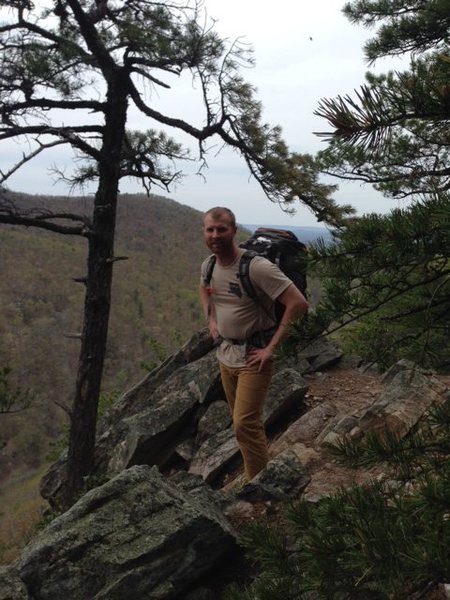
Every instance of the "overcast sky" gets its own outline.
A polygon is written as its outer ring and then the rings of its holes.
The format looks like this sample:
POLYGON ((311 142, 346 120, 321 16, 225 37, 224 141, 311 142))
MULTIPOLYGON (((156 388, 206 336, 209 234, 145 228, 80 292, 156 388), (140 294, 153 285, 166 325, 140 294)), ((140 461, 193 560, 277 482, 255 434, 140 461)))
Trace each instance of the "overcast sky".
MULTIPOLYGON (((321 98, 350 93, 364 82, 364 75, 368 67, 364 61, 362 47, 370 32, 349 23, 341 13, 343 0, 317 0, 310 2, 294 0, 204 0, 209 17, 217 19, 216 28, 221 35, 232 40, 239 37, 253 47, 256 66, 244 72, 244 76, 258 88, 258 97, 263 104, 263 121, 282 127, 283 136, 292 151, 303 153, 314 153, 325 144, 313 132, 328 129, 327 122, 312 115, 321 98)), ((240 223, 247 223, 300 226, 317 224, 314 215, 299 204, 296 215, 292 218, 267 199, 254 181, 250 179, 245 165, 237 154, 226 150, 218 154, 213 150, 209 157, 205 180, 195 174, 195 169, 169 194, 172 199, 202 211, 216 205, 225 205, 234 210, 240 223)), ((353 204, 360 214, 373 211, 386 212, 395 206, 393 201, 384 199, 368 186, 340 184, 341 189, 335 196, 340 202, 353 204)), ((8 184, 11 189, 24 192, 57 194, 64 193, 64 189, 54 184, 43 163, 40 161, 9 180, 8 184)), ((182 94, 162 91, 153 101, 172 116, 195 119, 195 104, 190 86, 187 81, 182 94)), ((132 114, 129 120, 129 127, 143 129, 153 125, 132 114)), ((121 192, 141 191, 136 184, 121 182, 121 192)), ((384 72, 394 63, 379 61, 372 70, 384 72)), ((5 158, 11 158, 11 153, 4 155, 4 147, 0 156, 0 168, 6 168, 5 158)), ((155 188, 155 193, 168 195, 155 188)))

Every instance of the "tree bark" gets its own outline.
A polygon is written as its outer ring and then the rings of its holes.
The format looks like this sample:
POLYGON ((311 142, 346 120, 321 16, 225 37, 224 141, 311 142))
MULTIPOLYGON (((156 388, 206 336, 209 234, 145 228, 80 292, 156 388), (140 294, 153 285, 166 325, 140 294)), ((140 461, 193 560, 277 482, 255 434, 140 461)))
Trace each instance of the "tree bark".
POLYGON ((84 487, 84 478, 92 472, 94 465, 94 458, 97 415, 106 347, 110 311, 116 215, 120 167, 121 150, 124 138, 127 110, 127 99, 126 84, 118 72, 112 75, 109 82, 107 98, 108 109, 105 114, 105 128, 99 166, 99 182, 94 203, 93 232, 88 239, 87 271, 83 329, 74 400, 72 410, 67 469, 66 505, 70 506, 84 487))

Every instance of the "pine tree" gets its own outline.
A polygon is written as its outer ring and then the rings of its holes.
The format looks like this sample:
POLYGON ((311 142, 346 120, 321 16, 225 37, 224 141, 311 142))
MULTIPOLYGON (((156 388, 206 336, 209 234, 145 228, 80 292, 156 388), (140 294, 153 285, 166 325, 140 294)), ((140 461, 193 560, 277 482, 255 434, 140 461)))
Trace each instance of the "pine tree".
POLYGON ((389 215, 368 215, 340 232, 338 244, 332 246, 316 245, 315 259, 324 282, 324 297, 311 323, 317 330, 336 331, 344 327, 341 341, 367 362, 377 362, 380 368, 386 368, 403 356, 424 365, 442 368, 449 366, 450 348, 450 203, 447 195, 441 194, 425 200, 419 201, 409 208, 393 210, 389 215))
POLYGON ((380 75, 367 74, 367 81, 356 94, 321 100, 316 114, 325 118, 332 127, 332 132, 322 134, 330 142, 318 158, 324 172, 345 179, 368 183, 387 197, 406 204, 384 216, 374 213, 348 222, 345 227, 336 229, 337 246, 316 246, 313 257, 325 282, 325 299, 318 311, 316 328, 323 330, 350 325, 344 337, 368 361, 376 361, 384 368, 402 356, 408 356, 423 364, 444 367, 449 365, 450 297, 449 261, 450 255, 450 201, 448 193, 450 182, 450 54, 448 33, 450 26, 450 4, 448 0, 414 1, 406 4, 393 0, 363 0, 347 3, 343 11, 351 21, 369 27, 379 26, 365 47, 366 58, 371 63, 384 56, 410 55, 408 70, 380 75), (363 342, 369 337, 374 341, 370 348, 363 342))

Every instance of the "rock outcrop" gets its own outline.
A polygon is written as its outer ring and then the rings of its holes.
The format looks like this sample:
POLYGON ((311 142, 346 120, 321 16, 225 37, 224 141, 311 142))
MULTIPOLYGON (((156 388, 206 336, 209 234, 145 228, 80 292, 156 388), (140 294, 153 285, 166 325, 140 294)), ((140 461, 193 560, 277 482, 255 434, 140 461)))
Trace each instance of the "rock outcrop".
MULTIPOLYGON (((214 598, 214 592, 198 583, 233 547, 237 553, 232 523, 241 515, 251 515, 254 506, 266 507, 301 496, 316 502, 325 491, 316 481, 319 467, 326 474, 334 472, 333 460, 327 453, 327 444, 347 435, 361 437, 371 430, 389 427, 404 436, 433 405, 449 400, 449 394, 437 378, 407 361, 401 361, 383 376, 380 393, 374 398, 368 394, 357 408, 329 398, 311 405, 308 400, 309 382, 340 361, 343 353, 332 343, 322 340, 277 365, 264 410, 264 420, 270 439, 270 460, 267 468, 246 485, 235 487, 233 479, 241 469, 240 456, 225 401, 212 344, 205 332, 200 332, 177 353, 122 397, 100 424, 97 445, 96 476, 108 482, 87 492, 75 505, 55 519, 31 541, 16 564, 0 569, 0 600, 123 600, 214 598)), ((42 493, 56 509, 65 484, 65 460, 62 456, 43 479, 42 493)))
MULTIPOLYGON (((114 476, 124 469, 136 464, 156 465, 164 472, 168 472, 174 466, 202 475, 210 484, 216 484, 239 454, 230 422, 223 419, 225 430, 218 425, 216 433, 206 438, 202 429, 210 404, 225 401, 213 345, 204 331, 193 337, 176 355, 150 374, 139 384, 121 398, 99 425, 99 433, 96 446, 96 465, 94 475, 101 478, 114 476)), ((309 387, 303 376, 314 371, 313 364, 320 364, 322 368, 336 363, 343 354, 334 344, 319 341, 293 359, 288 360, 288 367, 282 362, 278 365, 270 387, 264 413, 264 419, 267 427, 272 427, 290 411, 295 416, 302 408, 302 400, 309 387)), ((65 484, 65 457, 63 456, 51 468, 42 480, 41 493, 55 510, 60 508, 65 484)))
POLYGON ((230 525, 212 502, 189 493, 160 475, 156 467, 135 466, 125 470, 105 484, 90 491, 66 512, 54 520, 42 534, 38 535, 26 549, 18 565, 18 572, 32 598, 43 600, 60 600, 64 598, 74 600, 124 600, 124 598, 169 600, 180 597, 230 546, 234 541, 230 525))
POLYGON ((383 378, 385 388, 373 404, 354 414, 337 415, 328 425, 318 437, 318 443, 335 443, 344 436, 349 435, 353 437, 360 438, 370 431, 389 429, 401 437, 407 434, 429 409, 432 405, 442 403, 447 388, 428 371, 420 368, 409 360, 401 360, 387 371, 383 378))

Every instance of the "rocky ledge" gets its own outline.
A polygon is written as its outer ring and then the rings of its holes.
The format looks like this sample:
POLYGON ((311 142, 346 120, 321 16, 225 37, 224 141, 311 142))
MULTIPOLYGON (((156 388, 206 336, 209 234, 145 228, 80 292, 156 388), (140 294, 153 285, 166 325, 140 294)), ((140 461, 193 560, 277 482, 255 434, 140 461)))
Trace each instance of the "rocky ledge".
MULTIPOLYGON (((326 447, 344 436, 361 438, 370 431, 387 427, 404 436, 434 404, 450 401, 447 383, 407 361, 401 361, 383 375, 363 373, 364 385, 351 399, 344 386, 329 387, 326 399, 317 394, 321 381, 346 360, 340 349, 323 339, 277 364, 264 412, 264 419, 270 441, 270 461, 266 469, 246 485, 240 484, 241 463, 221 385, 213 349, 204 330, 192 338, 180 351, 123 396, 100 424, 97 445, 95 478, 106 482, 88 491, 77 503, 54 519, 29 543, 16 563, 0 568, 0 600, 151 600, 212 600, 218 597, 213 582, 231 555, 239 556, 235 538, 240 524, 263 513, 270 517, 285 500, 301 496, 313 502, 334 489, 361 482, 374 474, 338 469, 326 447)), ((43 478, 42 493, 54 511, 58 511, 65 480, 65 460, 63 455, 43 478)))

